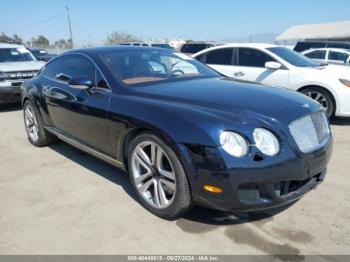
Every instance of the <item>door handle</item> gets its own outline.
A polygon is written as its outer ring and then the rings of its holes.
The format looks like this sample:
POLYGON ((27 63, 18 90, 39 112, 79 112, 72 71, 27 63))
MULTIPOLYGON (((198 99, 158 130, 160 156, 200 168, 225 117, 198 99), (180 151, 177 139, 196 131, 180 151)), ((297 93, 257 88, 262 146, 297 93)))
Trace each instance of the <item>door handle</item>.
POLYGON ((241 71, 237 72, 235 72, 234 75, 236 77, 240 77, 246 75, 241 71))

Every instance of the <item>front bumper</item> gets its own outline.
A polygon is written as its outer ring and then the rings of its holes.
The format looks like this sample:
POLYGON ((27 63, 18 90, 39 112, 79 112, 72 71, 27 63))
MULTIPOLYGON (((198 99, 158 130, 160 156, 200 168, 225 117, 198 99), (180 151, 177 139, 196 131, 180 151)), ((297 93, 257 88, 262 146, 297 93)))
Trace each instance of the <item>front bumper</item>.
POLYGON ((337 88, 336 89, 336 110, 335 115, 341 117, 350 117, 350 102, 349 104, 350 96, 350 88, 345 86, 341 84, 338 85, 341 85, 337 88))
POLYGON ((288 204, 297 200, 324 180, 327 171, 327 167, 331 154, 333 145, 331 139, 326 146, 315 152, 304 155, 297 155, 286 143, 283 147, 283 149, 276 157, 265 157, 254 150, 246 157, 239 159, 229 156, 225 151, 220 148, 213 148, 183 145, 179 146, 182 152, 183 162, 190 182, 193 198, 195 203, 212 208, 227 211, 250 211, 266 209, 288 204), (212 193, 203 189, 204 185, 209 185, 221 188, 223 193, 212 193))
POLYGON ((0 82, 0 104, 15 103, 20 102, 21 98, 21 86, 22 82, 0 82))

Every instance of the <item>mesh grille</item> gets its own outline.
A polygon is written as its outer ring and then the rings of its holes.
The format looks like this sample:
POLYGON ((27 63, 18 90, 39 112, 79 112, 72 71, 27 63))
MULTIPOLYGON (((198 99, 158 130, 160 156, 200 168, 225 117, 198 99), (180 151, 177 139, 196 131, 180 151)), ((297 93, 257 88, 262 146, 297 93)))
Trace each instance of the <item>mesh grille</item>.
POLYGON ((317 149, 324 145, 328 141, 330 137, 330 130, 329 126, 328 121, 323 111, 321 111, 316 113, 303 117, 293 122, 289 125, 289 129, 293 137, 299 148, 303 153, 307 153, 317 149))

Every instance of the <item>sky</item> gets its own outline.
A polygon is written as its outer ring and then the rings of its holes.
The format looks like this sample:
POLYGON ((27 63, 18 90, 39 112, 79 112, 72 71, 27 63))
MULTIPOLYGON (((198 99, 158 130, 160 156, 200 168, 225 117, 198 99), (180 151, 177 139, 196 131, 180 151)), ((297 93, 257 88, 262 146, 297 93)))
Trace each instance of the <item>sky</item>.
POLYGON ((246 0, 242 1, 232 0, 132 0, 10 0, 1 0, 0 7, 0 32, 4 32, 9 35, 17 34, 27 41, 32 37, 42 34, 48 37, 52 41, 62 38, 69 39, 69 32, 65 6, 69 7, 70 11, 74 43, 80 45, 91 43, 95 45, 101 45, 108 34, 116 30, 129 32, 146 40, 151 39, 178 38, 198 40, 221 40, 231 38, 245 37, 251 34, 272 33, 281 33, 292 25, 314 23, 333 22, 350 20, 350 0, 246 0))

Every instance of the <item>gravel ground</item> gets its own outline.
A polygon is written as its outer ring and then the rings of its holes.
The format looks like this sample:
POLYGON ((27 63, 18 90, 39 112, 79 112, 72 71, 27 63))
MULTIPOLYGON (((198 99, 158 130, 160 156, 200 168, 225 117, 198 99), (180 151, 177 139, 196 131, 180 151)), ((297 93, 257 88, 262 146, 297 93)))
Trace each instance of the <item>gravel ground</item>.
POLYGON ((182 219, 171 222, 160 219, 149 213, 136 202, 131 191, 127 175, 111 166, 61 142, 45 148, 34 148, 27 140, 23 124, 21 108, 14 106, 0 106, 0 254, 219 254, 270 254, 274 255, 283 254, 350 254, 350 165, 350 120, 336 120, 332 125, 335 145, 328 175, 321 185, 292 206, 284 210, 276 210, 271 214, 264 213, 239 216, 197 207, 182 219))

